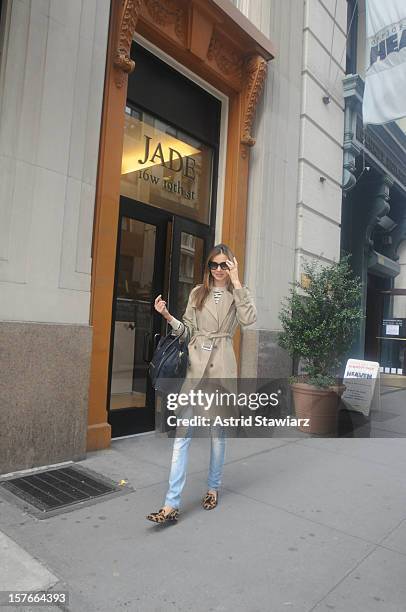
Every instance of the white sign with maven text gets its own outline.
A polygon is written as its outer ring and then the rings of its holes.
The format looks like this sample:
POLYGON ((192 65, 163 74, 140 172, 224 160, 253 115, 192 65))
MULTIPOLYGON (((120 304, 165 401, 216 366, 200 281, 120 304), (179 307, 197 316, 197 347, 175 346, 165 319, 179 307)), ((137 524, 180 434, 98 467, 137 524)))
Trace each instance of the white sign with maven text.
POLYGON ((380 366, 378 362, 374 362, 355 359, 349 359, 347 362, 344 377, 344 383, 346 390, 342 396, 342 400, 349 410, 358 411, 368 417, 372 406, 379 392, 379 385, 376 384, 379 378, 380 366))

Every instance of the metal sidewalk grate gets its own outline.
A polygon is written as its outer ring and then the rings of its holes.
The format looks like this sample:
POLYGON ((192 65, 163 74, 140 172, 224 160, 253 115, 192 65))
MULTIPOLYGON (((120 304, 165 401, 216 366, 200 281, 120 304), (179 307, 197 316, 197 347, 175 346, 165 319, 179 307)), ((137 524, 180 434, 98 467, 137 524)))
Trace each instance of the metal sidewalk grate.
POLYGON ((104 477, 76 467, 69 466, 10 479, 0 483, 0 487, 6 490, 44 513, 54 511, 110 494, 122 489, 113 483, 109 483, 104 477))

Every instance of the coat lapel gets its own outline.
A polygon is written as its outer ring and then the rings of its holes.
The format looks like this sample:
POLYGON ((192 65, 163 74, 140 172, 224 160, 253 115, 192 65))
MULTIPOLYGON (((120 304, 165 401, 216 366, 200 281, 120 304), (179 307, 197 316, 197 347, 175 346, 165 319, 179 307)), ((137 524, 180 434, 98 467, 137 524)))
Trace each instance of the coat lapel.
MULTIPOLYGON (((219 307, 219 330, 223 323, 223 322, 227 315, 234 300, 233 296, 231 292, 227 290, 225 290, 222 296, 218 305, 219 307)), ((214 297, 213 300, 214 303, 214 297)))
POLYGON ((218 324, 218 313, 217 308, 212 291, 210 291, 205 303, 205 305, 208 311, 212 314, 218 324))
POLYGON ((231 292, 227 290, 225 290, 217 306, 214 300, 213 290, 210 292, 205 303, 206 308, 215 319, 218 325, 219 330, 220 329, 224 320, 226 317, 234 300, 234 298, 231 292))

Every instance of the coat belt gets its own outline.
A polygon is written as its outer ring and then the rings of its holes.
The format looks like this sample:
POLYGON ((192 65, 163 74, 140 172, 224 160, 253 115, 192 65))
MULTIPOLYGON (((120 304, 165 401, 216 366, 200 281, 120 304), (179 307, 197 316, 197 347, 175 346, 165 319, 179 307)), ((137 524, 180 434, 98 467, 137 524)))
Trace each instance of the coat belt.
POLYGON ((189 345, 194 343, 197 338, 199 337, 203 337, 212 340, 219 338, 232 338, 232 334, 225 332, 196 332, 192 337, 189 343, 189 345))

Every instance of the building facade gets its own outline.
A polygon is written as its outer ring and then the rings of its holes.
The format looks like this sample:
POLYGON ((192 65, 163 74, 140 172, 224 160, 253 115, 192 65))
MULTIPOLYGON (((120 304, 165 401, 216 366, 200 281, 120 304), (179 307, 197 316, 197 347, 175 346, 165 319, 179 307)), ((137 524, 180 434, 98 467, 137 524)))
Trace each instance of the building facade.
POLYGON ((99 139, 110 6, 108 1, 87 2, 35 2, 3 0, 1 4, 0 139, 0 202, 1 380, 1 415, 0 464, 2 473, 84 456, 86 446, 89 371, 92 349, 92 329, 88 322, 91 299, 91 244, 98 161, 99 139))
POLYGON ((302 281, 303 262, 316 259, 329 264, 340 257, 342 154, 344 126, 344 104, 342 79, 345 75, 345 63, 347 4, 345 0, 309 0, 305 2, 268 0, 264 2, 236 0, 237 5, 257 27, 273 40, 278 51, 270 65, 264 92, 256 116, 256 145, 252 152, 250 171, 246 277, 247 283, 254 290, 259 310, 257 329, 246 329, 244 337, 256 364, 247 363, 249 376, 286 376, 291 366, 276 342, 280 326, 278 317, 282 298, 288 295, 293 280, 302 281))
POLYGON ((72 2, 7 0, 1 2, 0 62, 0 291, 1 400, 0 473, 84 457, 86 451, 109 446, 111 437, 154 429, 154 397, 145 371, 158 335, 166 332, 152 302, 159 293, 167 297, 171 312, 180 317, 191 286, 200 282, 204 257, 213 243, 227 242, 237 255, 243 281, 252 289, 258 309, 258 323, 237 335, 235 344, 242 376, 275 377, 290 375, 291 362, 277 344, 279 307, 293 280, 300 280, 304 260, 334 261, 340 257, 344 123, 345 107, 342 80, 345 75, 347 12, 346 0, 270 0, 258 1, 200 0, 76 0, 72 2))
POLYGON ((353 356, 380 362, 381 375, 389 384, 404 387, 406 383, 406 279, 405 275, 406 241, 406 119, 379 125, 362 125, 362 103, 364 90, 365 68, 365 0, 348 2, 348 37, 346 70, 347 74, 343 81, 345 104, 345 129, 342 222, 341 244, 343 252, 350 253, 354 271, 362 278, 363 290, 362 303, 364 318, 352 348, 353 356))

